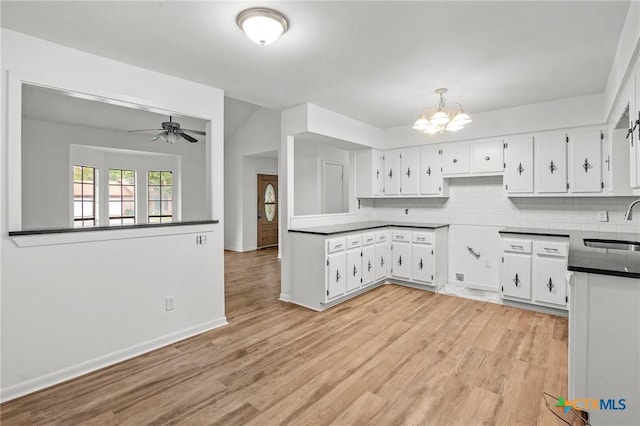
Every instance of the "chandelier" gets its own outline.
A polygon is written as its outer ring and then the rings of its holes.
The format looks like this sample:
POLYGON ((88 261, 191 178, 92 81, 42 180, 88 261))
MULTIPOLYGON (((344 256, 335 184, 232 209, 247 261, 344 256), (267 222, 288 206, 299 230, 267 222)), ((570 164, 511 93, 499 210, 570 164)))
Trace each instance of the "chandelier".
POLYGON ((413 126, 414 129, 429 134, 434 134, 438 132, 442 134, 445 130, 453 132, 459 130, 472 121, 468 114, 466 114, 459 103, 454 104, 453 108, 449 110, 445 109, 446 100, 442 96, 447 92, 447 88, 439 88, 434 92, 441 97, 437 109, 427 107, 423 109, 413 126))

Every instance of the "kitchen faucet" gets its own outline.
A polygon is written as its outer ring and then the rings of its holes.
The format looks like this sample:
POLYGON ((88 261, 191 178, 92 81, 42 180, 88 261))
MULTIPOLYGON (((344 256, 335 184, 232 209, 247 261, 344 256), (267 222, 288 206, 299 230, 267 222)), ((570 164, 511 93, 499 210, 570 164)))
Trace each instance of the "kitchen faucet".
POLYGON ((629 206, 625 214, 625 219, 627 220, 631 220, 632 218, 632 210, 634 206, 638 203, 640 203, 640 199, 633 201, 629 206))

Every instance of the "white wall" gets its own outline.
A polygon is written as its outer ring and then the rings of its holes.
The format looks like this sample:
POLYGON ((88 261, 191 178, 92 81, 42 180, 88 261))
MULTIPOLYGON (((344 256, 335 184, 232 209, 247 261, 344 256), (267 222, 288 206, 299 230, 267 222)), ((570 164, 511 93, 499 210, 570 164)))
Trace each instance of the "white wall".
POLYGON ((243 159, 243 209, 242 213, 243 227, 243 251, 255 250, 257 247, 257 212, 258 208, 257 203, 258 196, 257 191, 257 174, 268 174, 277 175, 278 171, 278 159, 251 157, 245 156, 243 159))
POLYGON ((53 236, 9 237, 8 232, 21 223, 21 160, 20 81, 29 81, 157 108, 212 121, 206 138, 205 159, 212 170, 201 186, 200 195, 205 201, 208 218, 223 219, 223 92, 218 89, 138 68, 2 29, 2 104, 2 131, 0 203, 3 207, 0 222, 2 313, 1 336, 2 378, 2 399, 6 400, 110 364, 157 347, 224 324, 224 273, 222 224, 183 227, 85 232, 53 236), (165 296, 176 296, 176 310, 165 313, 165 296), (194 233, 207 235, 207 245, 195 245, 194 233))
MULTIPOLYGON (((70 166, 70 145, 77 145, 111 148, 178 156, 181 164, 181 172, 179 177, 182 209, 181 220, 185 221, 207 219, 205 200, 202 196, 202 189, 205 176, 205 148, 203 143, 191 144, 168 144, 159 142, 151 143, 145 135, 113 131, 26 119, 23 119, 22 136, 23 192, 23 229, 31 229, 47 227, 69 227, 70 209, 69 176, 70 166)), ((141 217, 141 224, 146 221, 141 217)))
POLYGON ((244 229, 244 224, 248 222, 252 216, 255 220, 255 201, 246 206, 245 205, 250 189, 246 185, 245 176, 243 170, 243 162, 245 157, 279 149, 280 133, 280 111, 264 108, 258 108, 236 132, 225 140, 225 159, 224 163, 225 183, 225 238, 224 245, 226 249, 240 251, 255 250, 255 244, 244 244, 252 241, 250 235, 256 235, 251 229, 244 229), (246 239, 245 234, 249 235, 246 239))
POLYGON ((379 220, 404 221, 413 221, 451 224, 449 236, 450 250, 449 267, 449 280, 455 281, 455 272, 465 273, 465 281, 497 289, 500 252, 498 230, 507 226, 546 229, 566 229, 613 232, 637 232, 640 228, 640 217, 636 217, 631 221, 624 220, 624 212, 633 197, 590 198, 507 198, 502 183, 502 177, 449 178, 449 199, 415 199, 395 200, 391 199, 368 201, 374 204, 375 218, 379 220), (467 244, 485 254, 479 264, 467 253, 467 244), (598 222, 596 213, 601 210, 609 211, 609 223, 598 222), (404 214, 405 208, 409 208, 409 215, 404 214), (488 268, 485 263, 487 259, 490 263, 488 268))

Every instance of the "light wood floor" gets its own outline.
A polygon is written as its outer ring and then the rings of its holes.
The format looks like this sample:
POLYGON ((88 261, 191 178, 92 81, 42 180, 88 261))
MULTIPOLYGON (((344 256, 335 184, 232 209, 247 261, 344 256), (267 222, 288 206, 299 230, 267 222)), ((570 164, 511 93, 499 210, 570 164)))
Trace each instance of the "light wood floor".
POLYGON ((275 248, 249 253, 225 253, 227 314, 230 325, 2 405, 2 425, 27 424, 191 424, 398 425, 562 425, 547 409, 540 392, 567 397, 567 319, 392 285, 383 286, 322 313, 278 301, 280 267, 275 248))

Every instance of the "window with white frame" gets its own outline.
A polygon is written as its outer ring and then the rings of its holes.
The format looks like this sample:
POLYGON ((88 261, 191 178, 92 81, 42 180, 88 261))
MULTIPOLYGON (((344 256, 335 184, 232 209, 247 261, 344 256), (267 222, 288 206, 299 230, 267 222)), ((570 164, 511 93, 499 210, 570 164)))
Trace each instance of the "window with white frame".
POLYGON ((134 170, 113 169, 109 169, 109 181, 108 185, 109 193, 109 225, 132 225, 136 223, 136 174, 134 170))
POLYGON ((173 173, 170 171, 148 171, 148 223, 165 223, 172 222, 173 218, 173 173))
POLYGON ((82 165, 73 165, 73 215, 74 227, 90 227, 97 225, 96 214, 96 168, 82 165))

